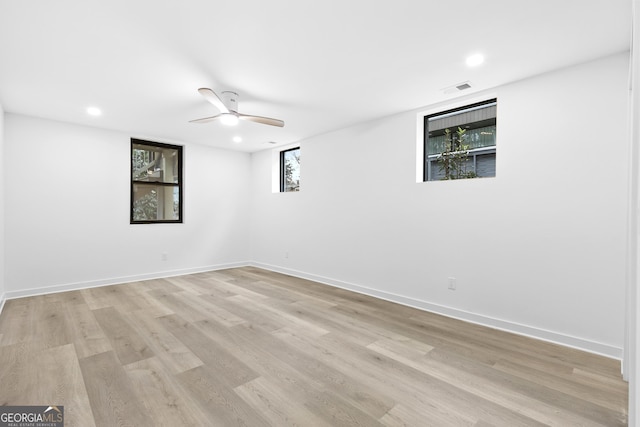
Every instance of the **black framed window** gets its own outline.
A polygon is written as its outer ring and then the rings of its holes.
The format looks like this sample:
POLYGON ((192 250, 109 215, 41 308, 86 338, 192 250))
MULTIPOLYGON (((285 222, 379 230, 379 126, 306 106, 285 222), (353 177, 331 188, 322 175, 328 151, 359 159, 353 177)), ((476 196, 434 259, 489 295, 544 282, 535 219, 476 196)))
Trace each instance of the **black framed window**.
POLYGON ((280 151, 280 192, 293 192, 300 191, 300 147, 280 151))
POLYGON ((182 160, 183 146, 173 145, 141 140, 131 138, 131 193, 130 220, 131 224, 165 223, 182 223, 183 192, 182 185, 182 160))
POLYGON ((477 178, 496 176, 496 144, 497 122, 497 98, 429 115, 424 117, 424 181, 477 178))

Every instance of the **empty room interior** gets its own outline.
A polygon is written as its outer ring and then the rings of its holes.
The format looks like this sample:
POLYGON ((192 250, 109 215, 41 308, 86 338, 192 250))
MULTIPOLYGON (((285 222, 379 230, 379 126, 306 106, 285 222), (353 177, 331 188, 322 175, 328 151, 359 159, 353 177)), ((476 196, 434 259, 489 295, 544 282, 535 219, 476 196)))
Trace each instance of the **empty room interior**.
POLYGON ((291 0, 228 2, 192 0, 182 1, 0 1, 0 427, 33 412, 68 426, 352 426, 638 426, 638 312, 640 82, 640 0, 514 2, 509 0, 295 2, 291 0))

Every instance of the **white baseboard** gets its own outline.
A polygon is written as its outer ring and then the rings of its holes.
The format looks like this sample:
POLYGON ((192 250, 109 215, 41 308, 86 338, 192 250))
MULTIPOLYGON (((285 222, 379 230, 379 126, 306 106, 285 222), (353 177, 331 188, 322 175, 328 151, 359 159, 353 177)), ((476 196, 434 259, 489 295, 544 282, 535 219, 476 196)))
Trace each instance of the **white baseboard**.
POLYGON ((560 333, 495 318, 421 300, 374 289, 358 285, 273 265, 256 262, 251 262, 252 266, 301 278, 356 292, 434 313, 480 325, 569 347, 596 354, 621 361, 624 349, 613 346, 560 333))
POLYGON ((12 299, 61 292, 77 290, 96 287, 119 284, 152 279, 164 278, 184 275, 224 269, 240 267, 251 265, 249 262, 240 262, 236 263, 231 263, 192 268, 176 270, 167 270, 158 272, 143 274, 110 278, 97 280, 56 285, 38 288, 34 288, 16 291, 9 291, 4 294, 5 299, 12 299))

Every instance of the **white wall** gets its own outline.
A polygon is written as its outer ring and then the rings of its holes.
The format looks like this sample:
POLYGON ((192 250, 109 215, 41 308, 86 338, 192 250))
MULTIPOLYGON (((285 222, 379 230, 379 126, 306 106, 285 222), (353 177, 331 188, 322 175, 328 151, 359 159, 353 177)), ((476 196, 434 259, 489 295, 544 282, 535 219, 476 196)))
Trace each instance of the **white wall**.
POLYGON ((638 311, 640 304, 640 294, 638 290, 638 274, 640 263, 638 256, 640 252, 640 239, 638 233, 640 229, 640 193, 639 169, 640 161, 640 32, 637 25, 640 21, 640 0, 632 1, 633 17, 632 64, 630 72, 630 110, 631 122, 629 127, 630 131, 629 151, 631 173, 630 178, 629 207, 629 232, 627 308, 627 338, 625 350, 624 371, 625 376, 629 381, 629 395, 628 426, 634 426, 640 424, 640 382, 638 376, 638 372, 640 364, 640 353, 638 347, 640 343, 640 318, 638 311))
POLYGON ((5 246, 4 225, 4 211, 5 207, 4 198, 4 133, 4 111, 2 106, 0 103, 0 312, 1 312, 5 299, 5 275, 4 250, 5 246))
POLYGON ((492 94, 498 97, 498 134, 497 177, 473 180, 415 183, 416 112, 405 113, 302 141, 301 193, 272 194, 271 190, 272 153, 268 151, 253 154, 253 192, 252 253, 258 265, 334 284, 435 311, 620 358, 624 334, 627 185, 626 132, 628 55, 623 54, 497 88, 492 94), (458 290, 447 290, 447 277, 457 277, 458 290))
POLYGON ((193 144, 184 144, 184 224, 129 225, 130 186, 130 136, 138 136, 16 115, 7 114, 5 122, 6 190, 5 198, 6 232, 6 290, 10 298, 39 291, 44 292, 150 277, 164 276, 245 263, 249 260, 249 238, 246 225, 248 221, 250 158, 248 154, 215 149, 193 144), (162 260, 162 252, 168 253, 167 261, 162 260))

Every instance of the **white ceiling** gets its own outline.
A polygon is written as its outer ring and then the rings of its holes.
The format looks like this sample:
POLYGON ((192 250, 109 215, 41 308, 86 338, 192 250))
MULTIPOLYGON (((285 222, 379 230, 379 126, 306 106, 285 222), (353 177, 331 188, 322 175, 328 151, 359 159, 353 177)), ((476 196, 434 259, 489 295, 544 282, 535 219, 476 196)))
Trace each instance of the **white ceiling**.
POLYGON ((425 106, 455 96, 442 94, 443 88, 468 80, 476 91, 630 49, 631 0, 439 0, 321 0, 255 0, 233 1, 197 0, 0 0, 0 101, 5 111, 128 132, 131 136, 178 142, 186 141, 243 151, 256 151, 270 147, 269 141, 285 144, 375 118, 425 106), (198 94, 198 87, 209 87, 217 91, 232 90, 240 94, 239 112, 284 119, 284 129, 244 121, 232 129, 219 123, 189 124, 188 120, 214 115, 219 112, 198 94), (486 56, 485 64, 475 68, 465 66, 465 57, 478 51, 486 56), (86 115, 87 106, 97 106, 104 112, 100 118, 86 115), (240 145, 230 141, 235 134, 244 137, 240 145))

